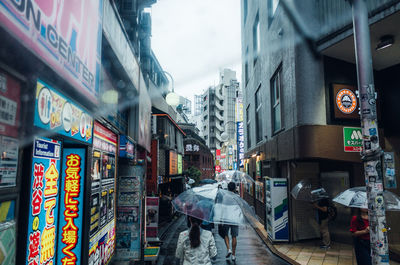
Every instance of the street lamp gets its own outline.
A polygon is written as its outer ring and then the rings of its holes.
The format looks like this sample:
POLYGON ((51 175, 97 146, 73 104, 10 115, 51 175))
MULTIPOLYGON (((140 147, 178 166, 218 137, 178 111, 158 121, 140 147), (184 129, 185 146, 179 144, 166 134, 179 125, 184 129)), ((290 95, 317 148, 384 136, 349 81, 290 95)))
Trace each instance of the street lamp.
POLYGON ((234 123, 232 124, 236 123, 233 121, 229 121, 225 123, 225 131, 221 134, 221 138, 224 142, 228 140, 229 135, 226 131, 228 126, 226 126, 230 123, 234 123))
POLYGON ((177 95, 174 91, 174 80, 171 74, 165 71, 163 71, 163 73, 170 77, 171 81, 172 91, 171 91, 167 94, 166 99, 167 104, 173 106, 177 106, 179 103, 179 95, 177 95))

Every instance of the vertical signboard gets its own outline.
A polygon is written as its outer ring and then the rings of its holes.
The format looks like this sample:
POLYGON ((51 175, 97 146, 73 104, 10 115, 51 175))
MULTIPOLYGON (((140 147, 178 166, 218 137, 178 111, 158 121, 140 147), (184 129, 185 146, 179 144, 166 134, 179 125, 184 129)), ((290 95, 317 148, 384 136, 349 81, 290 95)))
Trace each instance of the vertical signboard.
POLYGON ((58 1, 41 1, 37 0, 21 1, 0 0, 0 25, 43 61, 52 69, 65 79, 79 92, 91 101, 96 103, 99 89, 101 52, 102 26, 102 1, 95 1, 83 0, 71 5, 69 1, 64 0, 58 1))
POLYGON ((106 264, 110 261, 115 249, 115 187, 116 167, 117 135, 96 121, 94 122, 93 143, 93 161, 91 171, 91 177, 92 181, 91 190, 90 232, 89 251, 89 264, 106 264))
POLYGON ((168 151, 169 153, 169 175, 176 175, 178 172, 178 168, 177 153, 173 151, 168 151))
POLYGON ((61 181, 60 216, 59 226, 61 230, 58 234, 58 249, 57 264, 62 264, 77 265, 81 264, 81 253, 82 231, 83 200, 85 173, 85 148, 64 148, 63 151, 63 160, 62 158, 63 169, 61 181))
POLYGON ((135 166, 133 167, 125 164, 120 166, 119 171, 118 209, 117 207, 117 229, 116 240, 117 260, 121 261, 134 260, 140 260, 141 240, 141 196, 142 184, 144 173, 144 168, 141 166, 135 166))
POLYGON ((178 154, 177 159, 177 174, 180 174, 178 175, 182 174, 183 170, 183 164, 182 155, 180 154, 178 154))
POLYGON ((146 197, 146 240, 149 241, 158 241, 158 226, 159 206, 159 197, 146 197))
POLYGON ((239 121, 241 122, 237 122, 237 137, 238 163, 238 168, 243 168, 244 166, 244 126, 243 121, 239 121))
POLYGON ((55 256, 56 250, 56 243, 58 211, 59 176, 60 168, 60 160, 61 142, 54 140, 43 138, 36 138, 34 141, 33 151, 32 172, 30 194, 30 200, 29 219, 28 223, 26 264, 56 264, 55 256))

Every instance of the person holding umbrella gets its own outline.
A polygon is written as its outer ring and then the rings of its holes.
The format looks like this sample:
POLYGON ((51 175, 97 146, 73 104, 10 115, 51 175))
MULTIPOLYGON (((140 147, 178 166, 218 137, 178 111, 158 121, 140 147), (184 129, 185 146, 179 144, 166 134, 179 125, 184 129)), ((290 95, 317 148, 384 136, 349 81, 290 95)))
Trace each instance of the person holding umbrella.
POLYGON ((318 211, 318 220, 320 231, 320 232, 322 239, 322 244, 320 247, 324 249, 329 249, 330 247, 330 242, 331 244, 329 229, 328 225, 329 221, 328 211, 329 201, 327 198, 325 198, 313 203, 313 207, 317 209, 318 211))
POLYGON ((369 228, 368 209, 360 208, 362 209, 357 209, 357 215, 352 217, 351 224, 350 232, 352 233, 353 237, 355 254, 356 256, 357 264, 368 265, 372 265, 371 256, 370 239, 369 228))
POLYGON ((192 227, 188 230, 181 232, 178 239, 177 247, 175 255, 177 259, 183 260, 183 265, 212 265, 211 261, 217 254, 217 250, 214 238, 211 232, 200 228, 202 222, 201 218, 202 212, 196 209, 192 211, 192 215, 200 217, 200 219, 192 216, 188 217, 192 227))
MULTIPOLYGON (((224 231, 223 230, 225 244, 227 248, 227 253, 226 257, 227 259, 231 257, 232 261, 233 261, 237 260, 236 259, 235 253, 236 255, 237 238, 239 231, 239 227, 236 225, 232 225, 224 224, 222 227, 224 231), (230 248, 229 235, 229 230, 231 231, 232 243, 232 249, 230 248)), ((233 181, 228 184, 228 191, 235 193, 236 189, 236 185, 233 181)))

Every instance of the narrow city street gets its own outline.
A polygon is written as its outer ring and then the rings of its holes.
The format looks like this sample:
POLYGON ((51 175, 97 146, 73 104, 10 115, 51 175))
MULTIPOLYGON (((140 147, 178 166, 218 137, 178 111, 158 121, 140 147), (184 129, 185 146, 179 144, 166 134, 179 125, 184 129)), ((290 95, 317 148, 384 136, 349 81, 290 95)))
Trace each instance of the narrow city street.
MULTIPOLYGON (((241 227, 239 232, 237 252, 236 258, 237 258, 235 263, 225 258, 226 250, 223 239, 219 236, 216 230, 213 232, 218 251, 217 259, 212 263, 217 265, 228 264, 238 264, 255 265, 272 264, 276 265, 285 264, 289 264, 273 254, 266 246, 258 236, 252 227, 241 227)), ((161 254, 156 265, 175 265, 175 260, 174 256, 179 233, 187 229, 186 222, 184 216, 180 216, 170 227, 162 239, 164 243, 161 248, 161 254)))

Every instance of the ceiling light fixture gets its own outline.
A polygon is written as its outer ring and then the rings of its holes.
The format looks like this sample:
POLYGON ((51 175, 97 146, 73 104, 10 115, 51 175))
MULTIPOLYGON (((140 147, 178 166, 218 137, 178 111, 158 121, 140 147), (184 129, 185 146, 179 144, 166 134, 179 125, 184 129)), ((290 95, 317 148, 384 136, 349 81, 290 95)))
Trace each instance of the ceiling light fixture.
POLYGON ((385 35, 380 38, 380 42, 378 43, 376 47, 376 51, 384 49, 389 47, 393 45, 394 43, 394 39, 393 35, 385 35))

